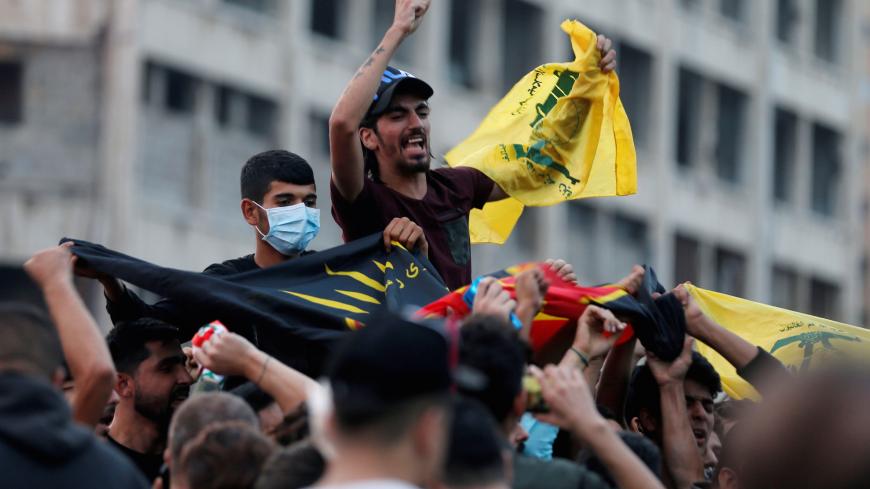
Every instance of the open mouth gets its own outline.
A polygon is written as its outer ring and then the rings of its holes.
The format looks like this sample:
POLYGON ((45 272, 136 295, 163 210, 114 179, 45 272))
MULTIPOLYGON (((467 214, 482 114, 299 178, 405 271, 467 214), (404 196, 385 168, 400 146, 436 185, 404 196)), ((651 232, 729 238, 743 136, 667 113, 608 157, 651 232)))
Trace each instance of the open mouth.
POLYGON ((703 430, 697 429, 693 429, 693 434, 699 446, 703 446, 706 442, 707 436, 706 432, 703 430))
POLYGON ((404 140, 402 146, 403 151, 410 156, 414 157, 427 154, 425 137, 423 135, 415 134, 404 140))

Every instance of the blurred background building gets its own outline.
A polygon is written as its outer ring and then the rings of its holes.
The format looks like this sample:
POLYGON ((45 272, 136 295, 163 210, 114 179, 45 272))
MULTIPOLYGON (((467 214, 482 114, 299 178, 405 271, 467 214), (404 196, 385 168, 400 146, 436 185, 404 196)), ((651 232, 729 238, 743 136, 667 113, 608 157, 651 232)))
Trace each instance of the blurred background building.
MULTIPOLYGON (((570 44, 558 26, 564 18, 577 18, 616 40, 623 100, 632 123, 638 154, 639 193, 633 197, 577 201, 545 209, 528 209, 505 247, 481 246, 474 249, 475 272, 482 273, 521 261, 553 257, 569 259, 587 284, 617 279, 635 263, 651 263, 665 285, 688 279, 703 287, 863 325, 865 248, 868 76, 868 6, 856 0, 435 0, 422 27, 400 50, 393 63, 427 80, 436 89, 432 102, 433 149, 439 157, 472 131, 490 108, 520 76, 542 62, 571 60, 570 44)), ((37 299, 19 265, 34 251, 67 236, 91 240, 159 264, 197 270, 213 262, 250 253, 256 233, 240 218, 238 173, 249 155, 279 146, 304 155, 315 168, 323 217, 322 232, 312 247, 321 250, 340 243, 339 231, 329 217, 327 117, 341 90, 392 22, 394 0, 0 0, 0 296, 37 299)), ((85 287, 95 310, 102 307, 97 287, 85 287)))

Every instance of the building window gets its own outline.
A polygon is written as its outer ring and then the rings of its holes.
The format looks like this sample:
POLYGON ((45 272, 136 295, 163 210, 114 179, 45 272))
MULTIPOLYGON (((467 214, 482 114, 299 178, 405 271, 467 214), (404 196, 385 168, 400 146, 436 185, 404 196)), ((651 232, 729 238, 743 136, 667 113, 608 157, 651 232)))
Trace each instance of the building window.
POLYGON ((774 146, 773 151, 774 169, 772 181, 774 201, 779 202, 788 202, 792 200, 794 173, 794 160, 796 155, 798 120, 796 115, 783 109, 777 108, 774 114, 774 146))
POLYGON ((700 283, 701 267, 701 260, 700 245, 698 241, 692 238, 679 234, 674 237, 674 279, 675 283, 680 283, 690 281, 696 283, 700 283))
POLYGON ((813 277, 810 281, 810 301, 809 314, 825 318, 836 319, 839 313, 839 288, 835 285, 829 282, 813 277))
POLYGON ((776 25, 776 37, 781 41, 788 44, 794 43, 796 39, 799 16, 799 8, 797 0, 777 0, 776 25))
POLYGON ((696 10, 700 7, 701 1, 702 0, 680 0, 680 3, 682 7, 686 10, 696 10))
POLYGON ((650 112, 652 80, 652 56, 647 52, 636 48, 626 43, 620 43, 618 50, 619 55, 618 70, 620 77, 620 96, 631 123, 632 133, 637 144, 643 145, 647 142, 650 112))
POLYGON ((610 227, 613 234, 611 238, 613 256, 607 262, 612 269, 606 271, 608 277, 622 277, 630 271, 633 265, 649 263, 651 254, 647 231, 647 225, 642 221, 618 214, 613 216, 613 220, 610 227))
POLYGON ((23 118, 23 71, 21 62, 0 62, 0 124, 17 124, 22 122, 23 118))
POLYGON ((311 30, 315 33, 335 39, 340 38, 340 19, 339 12, 344 11, 344 2, 341 0, 311 0, 311 30))
POLYGON ((532 4, 519 0, 505 0, 502 48, 502 89, 506 92, 527 73, 542 63, 543 15, 542 9, 532 4))
POLYGON ((715 151, 716 175, 724 181, 735 183, 740 180, 744 125, 744 113, 746 102, 746 96, 739 91, 723 85, 718 85, 717 136, 715 151))
POLYGON ((598 269, 600 262, 597 241, 597 224, 598 213, 593 206, 579 200, 567 202, 567 220, 570 246, 566 249, 566 258, 575 268, 582 283, 589 283, 598 280, 600 275, 598 269))
POLYGON ((800 306, 799 299, 799 295, 798 274, 794 271, 782 266, 774 266, 772 271, 771 284, 771 305, 792 310, 798 310, 800 306))
POLYGON ((716 290, 722 293, 738 296, 742 296, 745 294, 746 272, 746 261, 742 254, 732 251, 720 248, 715 252, 716 280, 716 290))
POLYGON ((167 110, 178 113, 193 113, 195 105, 196 78, 180 71, 168 68, 164 68, 165 72, 165 97, 164 102, 167 110))
MULTIPOLYGON (((375 46, 379 45, 385 33, 392 24, 394 18, 395 0, 375 0, 374 5, 375 9, 371 34, 371 45, 375 46)), ((408 64, 415 60, 413 55, 417 37, 415 36, 409 36, 403 41, 394 56, 395 62, 408 64)))
POLYGON ((832 62, 837 62, 839 57, 841 25, 841 21, 843 6, 842 0, 816 0, 815 33, 815 54, 820 58, 832 62))
POLYGON ((246 128, 252 134, 261 137, 270 139, 275 137, 275 130, 277 114, 277 106, 274 102, 258 96, 250 95, 247 98, 248 103, 247 120, 246 128))
POLYGON ((702 98, 703 80, 700 75, 681 66, 678 77, 678 110, 676 138, 676 159, 678 164, 683 167, 690 167, 694 165, 697 156, 701 132, 699 127, 701 122, 700 114, 702 98))
POLYGON ((274 0, 223 0, 225 3, 243 8, 259 13, 268 14, 275 13, 277 9, 274 0))
POLYGON ((839 184, 841 169, 840 146, 839 135, 835 131, 820 125, 814 125, 812 133, 813 150, 811 201, 812 210, 823 215, 832 216, 837 212, 839 184))
POLYGON ((313 109, 309 114, 309 122, 310 138, 312 153, 317 155, 324 156, 328 158, 330 153, 329 134, 329 113, 321 112, 313 109))
POLYGON ((720 13, 727 18, 741 23, 744 19, 745 2, 741 0, 721 0, 720 7, 720 13))
POLYGON ((451 80, 456 83, 472 89, 476 86, 474 76, 474 36, 480 16, 480 0, 451 0, 450 9, 449 75, 451 80))

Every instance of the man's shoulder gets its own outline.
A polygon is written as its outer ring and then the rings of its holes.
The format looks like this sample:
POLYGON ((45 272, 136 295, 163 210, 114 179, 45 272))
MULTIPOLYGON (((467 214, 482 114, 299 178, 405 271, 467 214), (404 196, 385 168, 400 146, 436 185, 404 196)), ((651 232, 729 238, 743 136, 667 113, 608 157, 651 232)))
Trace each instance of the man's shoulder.
POLYGON ((254 254, 244 256, 228 260, 210 265, 204 269, 202 273, 209 275, 217 275, 215 276, 229 275, 254 270, 259 268, 254 259, 254 254))
POLYGON ((550 460, 544 460, 519 454, 514 461, 514 489, 533 489, 543 487, 553 488, 584 489, 596 489, 609 487, 599 476, 586 468, 570 461, 557 458, 550 460))

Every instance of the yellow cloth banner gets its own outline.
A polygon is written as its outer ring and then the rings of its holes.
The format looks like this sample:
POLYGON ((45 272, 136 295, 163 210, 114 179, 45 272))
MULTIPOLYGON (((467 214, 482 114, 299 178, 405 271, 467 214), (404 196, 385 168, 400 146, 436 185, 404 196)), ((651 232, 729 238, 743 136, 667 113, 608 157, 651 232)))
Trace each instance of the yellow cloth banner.
POLYGON ((619 80, 614 72, 602 73, 598 66, 601 57, 596 45, 596 34, 579 22, 566 20, 560 26, 570 37, 575 57, 574 62, 545 64, 526 74, 488 114, 473 134, 445 155, 449 166, 471 166, 481 171, 496 182, 511 197, 502 201, 489 203, 481 210, 473 209, 470 220, 470 235, 474 243, 504 243, 517 221, 525 205, 544 206, 579 198, 634 194, 636 190, 636 155, 629 121, 619 98, 619 80))
MULTIPOLYGON (((716 292, 701 289, 686 283, 686 288, 705 314, 724 327, 753 344, 766 350, 792 371, 800 371, 843 358, 870 360, 870 331, 863 328, 755 302, 716 292)), ((749 398, 759 399, 758 393, 736 373, 735 369, 721 356, 708 346, 697 341, 697 350, 708 359, 720 375, 725 392, 733 399, 749 398)))

